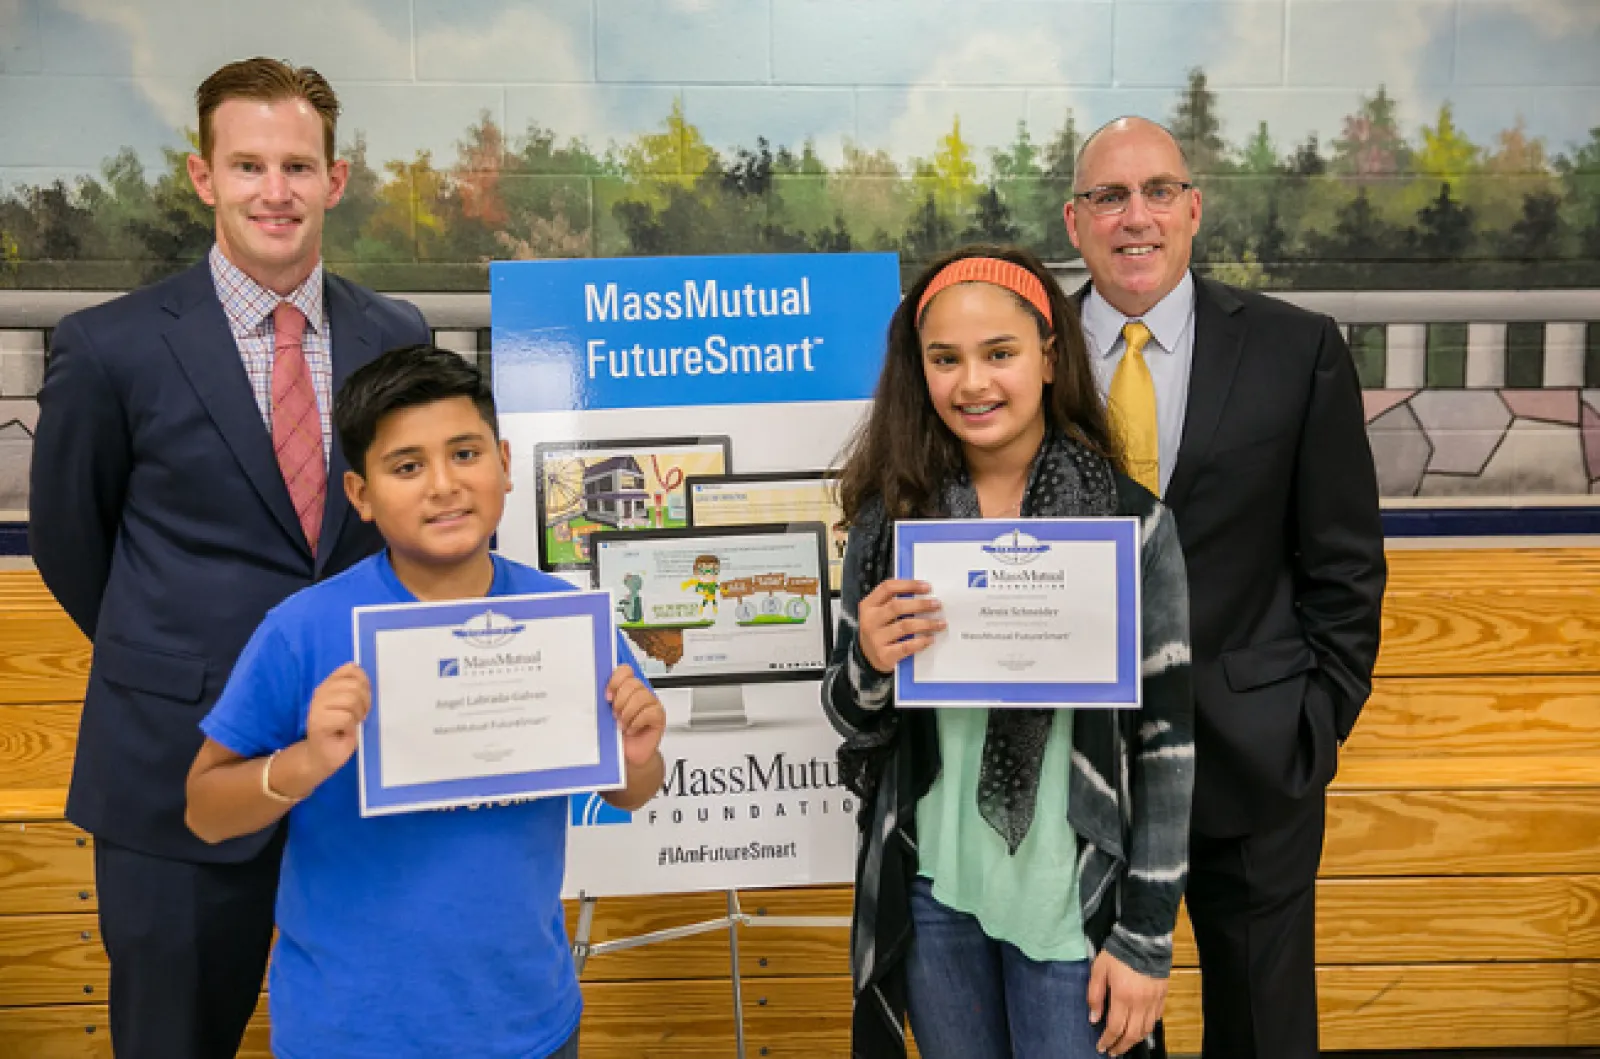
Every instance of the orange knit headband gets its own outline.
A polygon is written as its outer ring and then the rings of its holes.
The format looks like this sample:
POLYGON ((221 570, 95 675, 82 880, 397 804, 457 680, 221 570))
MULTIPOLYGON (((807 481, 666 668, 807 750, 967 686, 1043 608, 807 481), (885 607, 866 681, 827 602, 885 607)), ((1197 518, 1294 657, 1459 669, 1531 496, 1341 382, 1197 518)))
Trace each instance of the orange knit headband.
POLYGON ((920 319, 933 298, 950 286, 968 282, 983 282, 1004 288, 1022 298, 1038 311, 1049 326, 1054 327, 1053 315, 1043 284, 1033 273, 1019 265, 996 258, 975 256, 960 259, 953 262, 940 271, 926 287, 917 308, 917 318, 920 319))

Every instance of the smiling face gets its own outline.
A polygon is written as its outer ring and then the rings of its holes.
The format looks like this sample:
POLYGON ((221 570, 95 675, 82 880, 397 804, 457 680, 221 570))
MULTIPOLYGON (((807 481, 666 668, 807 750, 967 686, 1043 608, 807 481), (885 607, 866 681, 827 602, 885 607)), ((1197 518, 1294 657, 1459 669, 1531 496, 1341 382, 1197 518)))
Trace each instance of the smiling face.
POLYGON ((490 538, 498 525, 510 487, 508 443, 495 440, 494 431, 469 397, 453 397, 392 411, 379 421, 374 439, 365 456, 365 473, 347 472, 344 485, 353 507, 364 520, 375 523, 399 566, 405 563, 438 569, 464 565, 488 551, 490 538))
POLYGON ((271 102, 236 98, 223 101, 211 116, 211 157, 188 156, 188 172, 200 198, 215 210, 217 246, 231 262, 266 288, 285 295, 305 280, 319 260, 325 210, 336 204, 344 193, 349 163, 331 162, 326 156, 324 123, 315 109, 304 99, 287 99, 271 102))
POLYGON ((989 283, 960 283, 939 293, 928 305, 919 332, 922 349, 922 368, 935 412, 970 454, 975 450, 991 457, 1015 451, 1024 462, 1032 458, 1045 433, 1044 386, 1053 381, 1055 366, 1041 338, 1037 318, 1010 292, 989 283))
MULTIPOLYGON (((1069 237, 1082 254, 1096 290, 1114 307, 1130 318, 1144 315, 1180 283, 1192 257, 1192 242, 1201 222, 1201 193, 1197 188, 1180 193, 1169 210, 1152 211, 1143 194, 1135 190, 1122 213, 1096 216, 1084 201, 1074 197, 1064 208, 1069 237)), ((1096 134, 1086 148, 1076 173, 1075 188, 1079 192, 1108 184, 1139 190, 1152 181, 1186 182, 1191 178, 1177 145, 1163 128, 1139 119, 1122 119, 1096 134)))

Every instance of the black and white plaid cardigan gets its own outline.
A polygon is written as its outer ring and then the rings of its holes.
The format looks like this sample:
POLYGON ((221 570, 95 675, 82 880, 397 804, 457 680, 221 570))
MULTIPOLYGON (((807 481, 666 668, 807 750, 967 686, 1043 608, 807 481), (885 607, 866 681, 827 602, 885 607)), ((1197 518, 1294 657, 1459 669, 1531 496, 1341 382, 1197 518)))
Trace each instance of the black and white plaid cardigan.
MULTIPOLYGON (((1086 936, 1096 951, 1103 949, 1142 975, 1166 977, 1171 967, 1173 930, 1186 877, 1194 756, 1187 587, 1182 555, 1172 514, 1139 485, 1116 473, 1117 514, 1141 519, 1142 613, 1142 708, 1137 711, 1078 710, 1074 720, 1068 817, 1079 844, 1077 880, 1086 936)), ((845 560, 840 634, 821 694, 827 715, 846 740, 840 756, 845 780, 863 798, 851 945, 854 996, 852 1059, 902 1059, 906 1054, 904 960, 911 938, 910 887, 917 871, 915 807, 941 771, 935 714, 926 710, 897 711, 892 701, 892 678, 870 668, 856 639, 858 603, 874 586, 862 583, 866 561, 858 534, 852 530, 845 560)), ((1159 1034, 1134 1055, 1163 1055, 1159 1034)), ((882 518, 880 506, 861 515, 882 518)))

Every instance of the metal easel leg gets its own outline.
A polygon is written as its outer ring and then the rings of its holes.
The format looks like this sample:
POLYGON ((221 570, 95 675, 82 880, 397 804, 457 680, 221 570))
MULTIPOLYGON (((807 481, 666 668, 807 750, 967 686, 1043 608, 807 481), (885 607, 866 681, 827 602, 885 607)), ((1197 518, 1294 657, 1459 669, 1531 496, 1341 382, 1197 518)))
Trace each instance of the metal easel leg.
POLYGON ((572 949, 576 975, 581 976, 591 950, 590 942, 596 898, 580 894, 580 914, 572 949))
POLYGON ((746 1044, 739 947, 739 928, 744 917, 740 910, 737 891, 729 890, 726 895, 730 953, 730 965, 735 1027, 736 1053, 737 1059, 746 1059, 746 1044))

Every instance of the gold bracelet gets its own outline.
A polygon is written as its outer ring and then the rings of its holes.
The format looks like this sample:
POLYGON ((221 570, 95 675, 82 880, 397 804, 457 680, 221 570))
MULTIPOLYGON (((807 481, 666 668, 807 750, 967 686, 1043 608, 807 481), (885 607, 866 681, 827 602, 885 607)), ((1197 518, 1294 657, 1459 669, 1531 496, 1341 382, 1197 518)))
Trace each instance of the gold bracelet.
POLYGON ((301 799, 284 795, 272 787, 270 780, 270 771, 272 763, 282 750, 277 750, 270 754, 265 760, 261 776, 261 784, 262 792, 270 799, 278 803, 291 806, 298 803, 301 799))

